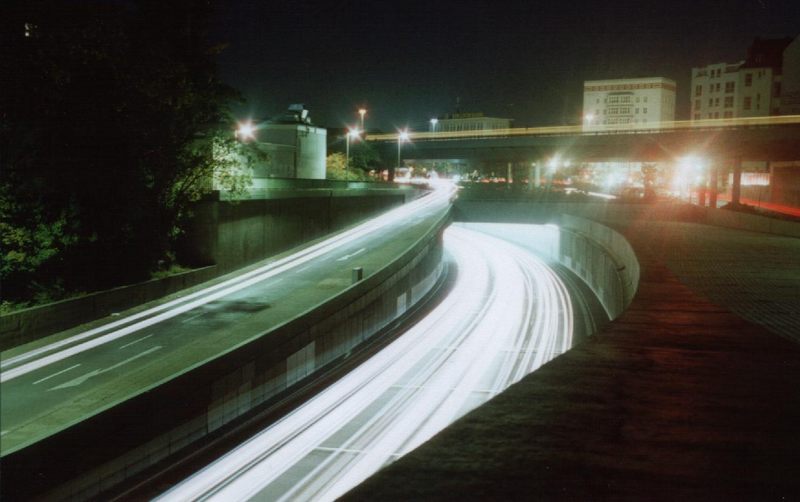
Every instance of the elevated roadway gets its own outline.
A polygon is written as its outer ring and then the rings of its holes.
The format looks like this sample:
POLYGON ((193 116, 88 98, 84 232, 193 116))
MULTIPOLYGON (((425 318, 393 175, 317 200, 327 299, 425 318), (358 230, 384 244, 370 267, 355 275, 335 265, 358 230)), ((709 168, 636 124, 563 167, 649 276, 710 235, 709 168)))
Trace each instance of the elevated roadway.
MULTIPOLYGON (((0 447, 4 473, 3 494, 11 498, 43 488, 17 485, 24 472, 38 468, 28 462, 40 462, 43 470, 48 463, 62 463, 64 472, 77 469, 90 454, 71 459, 79 451, 91 452, 101 449, 99 443, 124 444, 137 434, 156 434, 155 429, 181 415, 192 395, 212 395, 219 386, 222 393, 204 410, 195 431, 178 442, 183 444, 224 424, 256 401, 258 391, 263 399, 299 380, 335 356, 334 347, 319 342, 303 346, 282 329, 328 303, 332 298, 354 288, 354 266, 363 270, 362 284, 385 272, 387 265, 435 231, 448 214, 450 193, 447 189, 435 192, 381 216, 288 255, 185 296, 83 332, 49 338, 2 353, 0 380, 0 447), (210 374, 199 379, 211 380, 199 388, 177 385, 173 403, 144 416, 132 417, 123 410, 137 396, 148 396, 168 382, 178 382, 224 356, 231 355, 256 340, 276 354, 292 354, 262 386, 237 394, 248 381, 234 382, 232 401, 225 396, 231 391, 224 378, 210 374), (85 438, 83 446, 70 439, 58 444, 81 450, 57 452, 57 458, 38 458, 36 451, 47 438, 63 436, 85 438), (108 410, 116 418, 92 435, 92 421, 108 410)), ((392 298, 390 317, 403 306, 392 298)), ((239 375, 257 370, 252 363, 234 374, 239 375)), ((372 323, 383 322, 376 311, 372 323)), ((26 472, 29 482, 36 473, 26 472)), ((119 476, 113 471, 102 476, 119 476)))
MULTIPOLYGON (((552 158, 555 154, 581 162, 604 161, 638 161, 645 162, 670 161, 690 153, 722 160, 745 159, 776 161, 800 160, 800 116, 777 116, 771 117, 664 122, 657 128, 617 128, 613 130, 584 129, 580 126, 563 126, 451 132, 409 132, 409 142, 403 144, 399 154, 405 159, 445 159, 466 158, 515 162, 529 162, 552 158)), ((398 134, 376 134, 366 137, 385 148, 387 158, 396 158, 398 134)))

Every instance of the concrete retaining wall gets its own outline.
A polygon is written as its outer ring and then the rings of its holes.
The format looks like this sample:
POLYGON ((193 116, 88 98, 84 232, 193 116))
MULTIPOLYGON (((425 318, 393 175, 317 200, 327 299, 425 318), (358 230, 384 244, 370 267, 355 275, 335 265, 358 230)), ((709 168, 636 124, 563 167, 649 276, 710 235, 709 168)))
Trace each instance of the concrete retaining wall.
POLYGON ((800 223, 784 220, 726 210, 707 208, 699 208, 704 210, 703 223, 713 225, 742 230, 767 233, 781 235, 791 237, 800 238, 800 223))
MULTIPOLYGON (((638 287, 639 275, 639 265, 634 252, 625 238, 615 230, 594 220, 629 223, 632 219, 645 216, 649 206, 572 203, 538 203, 527 201, 494 201, 460 200, 455 203, 454 214, 455 221, 524 223, 535 224, 553 224, 559 226, 559 241, 557 256, 550 256, 579 276, 594 292, 612 320, 621 314, 631 301, 638 287)), ((675 205, 673 213, 685 210, 675 205)))
POLYGON ((632 300, 638 288, 640 273, 639 263, 631 246, 621 234, 602 224, 580 217, 562 214, 560 220, 559 262, 568 268, 585 282, 593 291, 606 311, 610 319, 614 319, 623 313, 632 300))
POLYGON ((197 441, 220 433, 230 424, 315 372, 346 357, 349 352, 399 316, 434 285, 442 272, 442 234, 450 215, 444 215, 429 232, 404 253, 379 271, 347 289, 330 301, 216 360, 188 371, 163 384, 46 439, 3 458, 3 483, 0 497, 4 500, 26 500, 43 496, 54 499, 84 499, 89 498, 197 441), (102 438, 103 447, 97 447, 102 438))
POLYGON ((156 279, 137 284, 117 288, 22 310, 0 316, 0 350, 5 350, 84 323, 110 315, 196 285, 220 275, 216 266, 209 266, 160 279, 156 279))
POLYGON ((70 328, 162 297, 203 282, 349 226, 417 197, 420 191, 410 188, 371 189, 368 183, 359 183, 349 188, 347 182, 331 182, 324 180, 281 180, 272 180, 271 189, 252 194, 254 199, 239 201, 209 200, 197 204, 193 223, 181 245, 182 261, 200 268, 194 271, 31 308, 0 316, 0 352, 70 328), (300 182, 301 188, 291 188, 300 182))

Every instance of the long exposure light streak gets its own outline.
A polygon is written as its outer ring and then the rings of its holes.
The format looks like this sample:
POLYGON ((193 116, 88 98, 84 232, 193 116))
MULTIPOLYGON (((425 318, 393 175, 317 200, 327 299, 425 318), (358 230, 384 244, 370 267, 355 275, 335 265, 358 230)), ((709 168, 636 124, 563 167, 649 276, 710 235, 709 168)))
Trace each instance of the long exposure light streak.
POLYGON ((333 500, 364 480, 382 466, 412 450, 458 418, 562 352, 572 345, 573 315, 570 298, 563 283, 548 266, 525 249, 485 234, 453 225, 445 233, 445 247, 457 266, 457 280, 448 295, 421 321, 360 366, 279 421, 161 496, 165 501, 266 499, 273 500, 333 500))
POLYGON ((427 195, 348 230, 340 233, 295 253, 233 278, 177 299, 70 337, 4 360, 0 364, 0 383, 8 381, 30 372, 153 325, 236 292, 317 258, 370 233, 390 225, 397 225, 416 213, 439 206, 444 207, 449 201, 453 188, 449 186, 434 191, 427 195))

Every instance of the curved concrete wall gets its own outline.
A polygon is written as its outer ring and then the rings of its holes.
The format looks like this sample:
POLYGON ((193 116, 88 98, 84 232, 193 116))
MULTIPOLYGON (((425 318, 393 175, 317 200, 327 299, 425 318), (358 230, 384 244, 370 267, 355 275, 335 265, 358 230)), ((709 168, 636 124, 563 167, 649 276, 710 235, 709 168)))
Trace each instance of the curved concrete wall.
POLYGON ((562 213, 560 220, 559 262, 581 278, 595 293, 610 319, 616 318, 625 310, 632 300, 638 288, 640 273, 639 263, 631 246, 623 236, 609 227, 587 219, 562 213))
POLYGON ((159 386, 85 420, 55 435, 3 458, 3 481, 0 496, 3 500, 27 500, 43 496, 52 499, 87 499, 201 439, 225 430, 225 426, 260 406, 311 374, 336 362, 399 316, 433 287, 442 273, 442 234, 450 218, 449 213, 443 215, 424 235, 403 254, 372 275, 350 287, 326 303, 313 308, 304 315, 205 365, 190 370, 159 386), (104 448, 95 447, 102 441, 104 448))
POLYGON ((593 220, 602 218, 606 221, 630 221, 632 217, 638 217, 647 206, 611 206, 607 204, 567 203, 543 203, 515 200, 457 200, 454 210, 455 221, 548 224, 556 225, 560 228, 558 249, 550 258, 556 260, 580 277, 594 292, 611 320, 621 314, 631 301, 638 287, 639 275, 639 265, 631 246, 622 235, 608 226, 593 220))

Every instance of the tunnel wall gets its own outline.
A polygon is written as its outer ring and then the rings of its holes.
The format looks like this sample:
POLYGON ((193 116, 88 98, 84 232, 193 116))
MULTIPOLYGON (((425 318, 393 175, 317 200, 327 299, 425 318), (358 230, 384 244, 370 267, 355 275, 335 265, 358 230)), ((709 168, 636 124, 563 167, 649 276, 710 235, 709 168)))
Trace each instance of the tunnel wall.
POLYGON ((412 306, 436 284, 442 274, 442 232, 451 219, 446 213, 409 249, 380 270, 350 287, 327 303, 313 308, 304 315, 209 363, 190 370, 161 385, 2 459, 3 481, 0 496, 1 500, 29 500, 33 498, 84 500, 92 497, 175 453, 223 432, 293 385, 322 369, 339 361, 412 306), (100 438, 114 438, 101 446, 97 447, 100 438))
MULTIPOLYGON (((611 320, 620 315, 632 300, 638 286, 639 276, 639 264, 634 252, 625 238, 612 228, 595 220, 625 224, 646 214, 648 206, 638 205, 633 206, 583 203, 539 203, 527 201, 501 200, 457 200, 454 210, 454 220, 469 222, 496 222, 542 224, 553 224, 559 227, 559 243, 556 255, 550 257, 569 269, 584 281, 593 291, 611 320)), ((676 207, 672 212, 685 211, 676 207)))
POLYGON ((593 291, 604 308, 610 319, 614 319, 623 313, 632 300, 638 288, 640 273, 639 263, 631 246, 622 235, 609 227, 588 219, 567 214, 562 214, 559 219, 559 262, 568 268, 585 282, 593 291))
POLYGON ((102 317, 131 308, 196 285, 317 238, 339 230, 399 205, 418 196, 418 190, 409 187, 393 189, 356 188, 344 189, 284 189, 259 192, 254 198, 234 201, 216 199, 199 202, 193 209, 195 215, 180 245, 181 262, 199 268, 192 271, 26 309, 0 316, 0 350, 6 350, 102 317))

